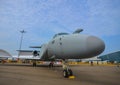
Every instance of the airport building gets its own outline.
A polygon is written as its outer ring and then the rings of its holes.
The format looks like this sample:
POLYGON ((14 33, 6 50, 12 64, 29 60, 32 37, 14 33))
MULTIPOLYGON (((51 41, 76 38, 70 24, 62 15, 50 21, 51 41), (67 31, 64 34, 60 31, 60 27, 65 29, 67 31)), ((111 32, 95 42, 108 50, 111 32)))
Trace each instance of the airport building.
POLYGON ((102 60, 100 61, 103 61, 116 62, 120 62, 120 51, 116 51, 118 52, 115 52, 101 56, 98 57, 102 60))

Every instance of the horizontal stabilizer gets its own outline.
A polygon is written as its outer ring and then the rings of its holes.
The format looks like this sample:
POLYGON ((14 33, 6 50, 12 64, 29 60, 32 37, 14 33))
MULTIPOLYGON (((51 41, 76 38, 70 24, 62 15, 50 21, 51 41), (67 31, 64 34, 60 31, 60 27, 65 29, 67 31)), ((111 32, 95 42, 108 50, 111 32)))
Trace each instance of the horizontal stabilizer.
POLYGON ((41 48, 41 46, 30 46, 30 48, 41 48))

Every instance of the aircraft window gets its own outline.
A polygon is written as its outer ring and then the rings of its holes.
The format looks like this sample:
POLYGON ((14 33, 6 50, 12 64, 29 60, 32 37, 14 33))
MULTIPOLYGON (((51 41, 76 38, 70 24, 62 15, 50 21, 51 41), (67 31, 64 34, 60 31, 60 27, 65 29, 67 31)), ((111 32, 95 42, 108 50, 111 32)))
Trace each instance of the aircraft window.
POLYGON ((68 35, 68 33, 57 33, 59 34, 55 34, 53 38, 57 37, 58 36, 64 35, 68 35))
POLYGON ((55 42, 55 40, 53 40, 52 43, 53 45, 55 42))
POLYGON ((61 37, 60 40, 62 39, 61 37))
POLYGON ((61 41, 60 44, 61 45, 62 45, 61 41))

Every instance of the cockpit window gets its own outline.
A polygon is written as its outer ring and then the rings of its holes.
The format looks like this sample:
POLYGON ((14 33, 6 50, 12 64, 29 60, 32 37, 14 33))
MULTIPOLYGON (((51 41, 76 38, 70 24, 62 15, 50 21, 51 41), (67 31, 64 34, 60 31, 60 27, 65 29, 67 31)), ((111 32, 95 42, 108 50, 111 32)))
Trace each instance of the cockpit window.
POLYGON ((55 34, 53 38, 57 37, 58 36, 64 35, 68 35, 68 33, 57 33, 59 34, 55 34))

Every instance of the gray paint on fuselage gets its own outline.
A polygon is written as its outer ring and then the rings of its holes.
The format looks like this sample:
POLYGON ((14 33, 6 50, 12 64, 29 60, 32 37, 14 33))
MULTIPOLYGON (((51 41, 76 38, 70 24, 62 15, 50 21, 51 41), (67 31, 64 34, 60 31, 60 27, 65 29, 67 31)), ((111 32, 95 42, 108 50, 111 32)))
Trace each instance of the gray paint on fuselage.
POLYGON ((103 42, 98 38, 93 36, 78 34, 70 34, 68 35, 63 35, 55 37, 55 38, 48 43, 48 52, 49 56, 53 55, 57 57, 55 58, 72 59, 78 59, 87 58, 98 55, 99 54, 104 50, 105 46, 103 42), (90 43, 94 42, 92 43, 94 44, 89 44, 89 41, 91 39, 96 41, 90 41, 90 43), (88 46, 90 45, 94 45, 97 47, 92 46, 94 47, 88 46))
POLYGON ((44 60, 53 58, 60 59, 80 59, 93 57, 103 52, 105 48, 105 46, 104 42, 100 39, 94 36, 82 34, 79 34, 79 31, 81 30, 79 30, 75 31, 73 34, 63 33, 59 33, 55 35, 51 41, 46 44, 44 44, 41 46, 32 46, 36 48, 41 48, 39 56, 39 58, 44 60))

